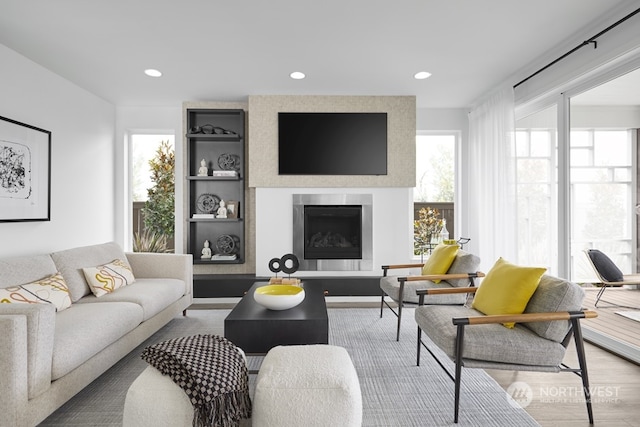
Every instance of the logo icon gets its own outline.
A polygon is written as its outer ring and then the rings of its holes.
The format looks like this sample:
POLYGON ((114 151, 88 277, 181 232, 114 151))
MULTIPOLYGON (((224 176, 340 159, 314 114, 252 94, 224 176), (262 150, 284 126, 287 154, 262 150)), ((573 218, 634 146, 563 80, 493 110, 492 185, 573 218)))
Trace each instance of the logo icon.
POLYGON ((512 407, 519 408, 526 408, 531 402, 533 398, 533 392, 530 386, 526 382, 516 381, 509 386, 506 391, 507 399, 512 407))

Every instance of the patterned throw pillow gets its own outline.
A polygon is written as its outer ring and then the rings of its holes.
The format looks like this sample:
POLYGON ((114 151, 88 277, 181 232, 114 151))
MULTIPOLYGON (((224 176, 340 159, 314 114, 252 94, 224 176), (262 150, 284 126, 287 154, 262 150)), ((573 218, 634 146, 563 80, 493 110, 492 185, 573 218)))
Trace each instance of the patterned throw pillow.
POLYGON ((127 262, 123 260, 117 259, 107 264, 94 267, 83 268, 84 274, 93 294, 97 297, 113 292, 117 289, 133 283, 135 280, 131 268, 127 262))
POLYGON ((57 311, 61 311, 71 306, 71 300, 69 290, 62 274, 58 272, 54 275, 42 279, 34 282, 14 287, 4 288, 0 289, 0 303, 48 303, 54 305, 57 311))

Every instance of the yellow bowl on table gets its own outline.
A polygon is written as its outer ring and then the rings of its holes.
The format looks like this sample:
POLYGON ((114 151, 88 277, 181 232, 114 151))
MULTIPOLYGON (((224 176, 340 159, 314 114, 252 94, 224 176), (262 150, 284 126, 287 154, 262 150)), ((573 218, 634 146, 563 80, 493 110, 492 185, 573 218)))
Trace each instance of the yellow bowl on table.
POLYGON ((300 304, 305 299, 305 293, 303 287, 292 285, 266 285, 257 288, 254 292, 254 298, 256 302, 268 309, 275 310, 284 310, 292 308, 300 304))

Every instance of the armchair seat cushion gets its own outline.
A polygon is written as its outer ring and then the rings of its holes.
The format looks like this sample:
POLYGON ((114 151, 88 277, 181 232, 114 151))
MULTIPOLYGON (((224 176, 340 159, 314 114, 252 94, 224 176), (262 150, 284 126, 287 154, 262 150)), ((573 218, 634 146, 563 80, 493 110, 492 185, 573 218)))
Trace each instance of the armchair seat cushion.
MULTIPOLYGON (((526 327, 519 325, 512 329, 505 328, 499 324, 465 326, 463 360, 475 360, 493 362, 502 364, 547 366, 551 369, 555 368, 562 362, 566 349, 561 343, 549 340, 541 337, 526 327)), ((451 358, 455 358, 455 345, 457 328, 452 322, 453 318, 462 317, 483 316, 482 312, 463 306, 430 306, 426 305, 416 308, 415 313, 415 319, 418 325, 429 338, 451 358)))
MULTIPOLYGON (((442 281, 437 284, 431 281, 423 280, 425 281, 411 281, 405 282, 404 288, 403 299, 405 303, 418 303, 418 296, 415 290, 434 288, 449 288, 453 287, 446 281, 442 281)), ((460 305, 465 303, 467 296, 466 294, 448 294, 444 295, 425 295, 425 304, 456 304, 460 305)), ((394 302, 399 302, 399 283, 396 276, 383 276, 380 281, 380 287, 394 302)))

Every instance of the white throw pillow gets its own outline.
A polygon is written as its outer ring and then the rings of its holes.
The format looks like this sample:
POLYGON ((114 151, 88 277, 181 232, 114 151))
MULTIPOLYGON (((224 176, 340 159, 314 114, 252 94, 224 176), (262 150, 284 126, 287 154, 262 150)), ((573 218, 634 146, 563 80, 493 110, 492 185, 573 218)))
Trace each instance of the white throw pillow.
POLYGON ((61 273, 60 272, 34 282, 13 287, 4 288, 0 289, 0 303, 47 303, 52 304, 56 307, 56 311, 61 311, 71 306, 71 300, 68 287, 61 273))
POLYGON ((96 297, 111 293, 120 288, 133 283, 135 280, 131 268, 127 262, 123 260, 117 259, 107 264, 94 267, 83 268, 83 272, 91 290, 96 297))

